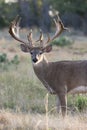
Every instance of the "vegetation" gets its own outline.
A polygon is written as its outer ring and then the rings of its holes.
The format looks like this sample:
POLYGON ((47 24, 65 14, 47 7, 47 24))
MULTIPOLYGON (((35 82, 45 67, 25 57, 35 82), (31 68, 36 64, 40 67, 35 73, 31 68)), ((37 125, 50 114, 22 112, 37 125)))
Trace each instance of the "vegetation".
POLYGON ((85 0, 78 0, 74 1, 70 0, 47 0, 49 1, 43 0, 37 0, 39 1, 33 0, 18 0, 18 2, 16 3, 8 3, 8 4, 3 1, 5 0, 1 0, 0 3, 0 26, 1 28, 8 27, 10 23, 18 13, 22 18, 23 18, 21 22, 21 27, 28 27, 35 26, 39 27, 44 31, 46 32, 51 30, 52 24, 52 22, 48 12, 51 10, 53 11, 54 9, 60 12, 61 17, 63 20, 65 25, 77 29, 81 29, 86 35, 87 33, 87 29, 86 31, 87 25, 86 27, 87 19, 87 1, 85 0), (30 15, 27 15, 28 13, 30 15), (27 14, 26 13, 27 11, 27 14))
POLYGON ((84 0, 78 0, 74 1, 72 0, 58 0, 60 1, 56 0, 49 0, 51 4, 52 4, 54 8, 59 10, 61 13, 68 12, 73 12, 77 13, 81 15, 84 15, 86 13, 87 7, 87 1, 86 0, 82 1, 84 0), (78 8, 77 9, 77 7, 78 7, 78 8))
POLYGON ((84 111, 84 108, 86 111, 87 105, 87 97, 83 96, 81 96, 79 95, 76 100, 75 104, 76 106, 79 111, 84 111))
POLYGON ((7 62, 8 61, 6 53, 2 53, 1 55, 0 53, 0 63, 5 62, 7 62))
POLYGON ((74 42, 72 40, 67 37, 63 36, 53 41, 52 44, 53 45, 64 47, 65 46, 70 45, 74 42))
MULTIPOLYGON (((34 72, 33 74, 33 69, 31 68, 31 64, 28 63, 29 61, 25 59, 22 61, 21 62, 17 55, 15 55, 10 61, 7 57, 7 54, 3 53, 0 56, 0 74, 1 72, 0 79, 0 90, 1 88, 0 95, 1 95, 0 102, 0 107, 5 109, 7 108, 11 109, 15 111, 18 107, 21 111, 30 111, 34 113, 45 113, 44 101, 45 97, 47 91, 46 90, 43 86, 35 76, 34 72), (29 76, 30 75, 32 76, 29 76)), ((87 104, 87 98, 82 96, 76 97, 73 103, 72 97, 73 96, 69 97, 68 107, 70 106, 73 106, 75 110, 76 107, 78 111, 82 111, 86 110, 87 104)), ((53 96, 49 95, 49 110, 52 110, 52 113, 54 113, 56 112, 55 105, 55 96, 53 96)), ((72 108, 70 107, 71 111, 72 113, 72 108)))
POLYGON ((19 60, 18 55, 16 55, 12 58, 14 59, 9 60, 7 57, 7 54, 5 53, 1 53, 0 56, 0 63, 7 63, 5 62, 9 63, 18 64, 19 62, 19 60))
POLYGON ((0 11, 1 9, 0 14, 0 28, 4 28, 9 26, 9 22, 10 23, 13 18, 14 20, 14 18, 18 13, 18 5, 16 4, 15 3, 10 5, 11 4, 7 4, 3 2, 5 1, 0 1, 0 11))
POLYGON ((87 126, 87 118, 84 114, 84 116, 80 115, 80 116, 78 115, 74 115, 73 117, 71 116, 67 116, 63 121, 63 118, 62 117, 57 115, 58 114, 54 115, 49 115, 49 113, 47 118, 46 115, 46 114, 39 115, 39 114, 24 113, 18 112, 14 113, 10 111, 10 113, 7 109, 7 111, 2 110, 1 112, 0 110, 0 126, 1 130, 6 130, 4 129, 9 130, 9 129, 20 130, 59 130, 57 129, 62 130, 75 130, 79 129, 77 130, 83 129, 81 130, 86 130, 87 126))
POLYGON ((87 110, 87 97, 84 95, 80 95, 82 94, 78 95, 73 95, 75 96, 71 95, 68 95, 68 106, 70 111, 71 109, 71 113, 76 113, 76 111, 79 115, 80 112, 83 112, 87 110), (73 100, 72 101, 72 99, 73 99, 73 100))

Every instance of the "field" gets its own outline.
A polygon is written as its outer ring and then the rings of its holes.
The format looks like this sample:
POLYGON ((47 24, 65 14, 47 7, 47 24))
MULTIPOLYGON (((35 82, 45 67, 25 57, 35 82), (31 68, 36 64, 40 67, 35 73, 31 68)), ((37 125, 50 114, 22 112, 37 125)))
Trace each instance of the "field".
MULTIPOLYGON (((70 97, 70 101, 68 101, 68 115, 64 120, 59 113, 59 116, 56 111, 56 96, 53 96, 49 94, 47 94, 47 90, 45 89, 41 83, 37 78, 34 73, 32 66, 30 55, 25 53, 21 52, 20 48, 20 44, 11 38, 6 29, 5 31, 0 32, 0 53, 1 55, 5 53, 6 55, 6 61, 1 63, 0 64, 0 130, 86 130, 87 128, 87 108, 86 108, 80 112, 76 107, 74 103, 75 99, 76 96, 69 95, 70 97)), ((48 54, 45 54, 47 57, 49 61, 66 60, 87 60, 87 39, 81 34, 77 35, 79 36, 74 35, 69 36, 70 38, 74 40, 74 42, 72 45, 63 47, 58 47, 54 46, 52 52, 48 54)), ((82 96, 86 98, 84 99, 87 99, 86 94, 82 96)), ((87 101, 86 104, 87 106, 87 101)))

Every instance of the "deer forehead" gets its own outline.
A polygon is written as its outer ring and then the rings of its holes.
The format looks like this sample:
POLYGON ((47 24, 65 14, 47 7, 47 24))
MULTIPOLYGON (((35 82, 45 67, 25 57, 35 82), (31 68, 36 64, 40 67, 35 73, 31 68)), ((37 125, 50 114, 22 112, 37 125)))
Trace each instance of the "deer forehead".
POLYGON ((43 50, 39 47, 35 47, 31 49, 31 52, 36 54, 40 52, 41 51, 43 50))

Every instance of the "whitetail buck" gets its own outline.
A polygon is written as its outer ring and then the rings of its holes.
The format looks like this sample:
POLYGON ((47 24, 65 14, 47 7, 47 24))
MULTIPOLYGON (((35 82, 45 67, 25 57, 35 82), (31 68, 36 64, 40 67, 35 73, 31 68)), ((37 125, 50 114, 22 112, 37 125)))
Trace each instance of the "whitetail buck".
POLYGON ((28 36, 28 42, 24 42, 26 41, 20 39, 19 34, 19 23, 20 19, 17 17, 11 24, 9 30, 9 32, 13 38, 20 42, 22 42, 22 44, 20 44, 21 50, 24 52, 29 52, 31 55, 32 62, 33 64, 33 68, 35 72, 35 73, 39 79, 44 85, 51 94, 56 94, 59 99, 61 104, 62 114, 64 117, 67 111, 67 100, 66 96, 68 92, 69 92, 73 89, 79 86, 87 86, 87 61, 63 61, 51 62, 47 61, 46 57, 44 55, 45 52, 49 53, 52 49, 52 45, 49 43, 52 41, 57 37, 64 31, 62 30, 66 30, 62 22, 59 18, 55 19, 54 20, 56 27, 56 32, 52 38, 51 39, 49 35, 48 34, 48 38, 46 42, 43 41, 43 36, 42 32, 41 32, 39 40, 38 39, 35 43, 32 39, 32 32, 31 30, 28 36), (40 44, 38 47, 36 46, 35 45, 36 42, 39 42, 40 44))

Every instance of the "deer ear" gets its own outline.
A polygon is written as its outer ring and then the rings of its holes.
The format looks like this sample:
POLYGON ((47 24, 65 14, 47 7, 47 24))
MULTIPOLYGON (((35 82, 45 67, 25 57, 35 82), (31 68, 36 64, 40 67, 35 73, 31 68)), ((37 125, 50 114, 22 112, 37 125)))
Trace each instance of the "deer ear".
POLYGON ((49 45, 45 47, 43 51, 48 53, 49 52, 52 50, 52 45, 49 45))
POLYGON ((24 52, 29 52, 29 48, 25 45, 24 44, 20 44, 21 50, 24 52))

